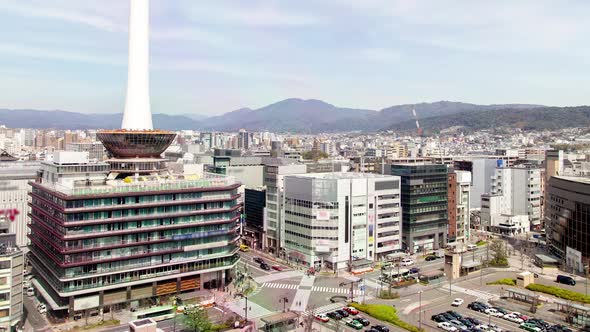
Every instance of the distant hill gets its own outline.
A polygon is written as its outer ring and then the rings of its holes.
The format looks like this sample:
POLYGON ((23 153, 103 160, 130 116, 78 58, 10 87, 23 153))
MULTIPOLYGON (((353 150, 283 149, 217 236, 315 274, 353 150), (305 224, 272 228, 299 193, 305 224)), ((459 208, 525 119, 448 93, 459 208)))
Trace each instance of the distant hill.
MULTIPOLYGON (((202 117, 197 114, 177 115, 155 114, 153 121, 157 128, 172 130, 189 129, 223 131, 236 131, 243 128, 252 131, 269 130, 267 131, 308 133, 352 131, 377 131, 390 128, 405 128, 410 129, 415 127, 411 110, 415 108, 422 126, 428 128, 426 120, 434 117, 443 119, 460 113, 462 118, 467 114, 471 115, 489 111, 496 111, 501 109, 526 110, 542 107, 538 105, 507 104, 503 105, 480 105, 446 101, 392 106, 379 111, 373 110, 338 107, 320 100, 291 98, 257 109, 243 108, 214 117, 202 117)), ((10 127, 23 128, 91 129, 108 128, 120 128, 122 114, 86 114, 62 111, 14 110, 0 109, 0 123, 10 127)), ((457 121, 449 120, 436 125, 440 127, 443 123, 453 123, 457 121)))
MULTIPOLYGON (((16 110, 0 109, 0 124, 15 128, 44 128, 67 129, 101 129, 120 128, 122 120, 122 113, 110 114, 87 114, 54 110, 50 111, 30 110, 16 110)), ((161 129, 171 130, 190 129, 194 129, 200 127, 200 123, 185 116, 177 115, 153 114, 153 122, 161 129)))
MULTIPOLYGON (((530 109, 510 108, 482 111, 476 113, 470 112, 464 112, 453 114, 426 118, 420 121, 421 127, 428 131, 439 131, 447 128, 456 127, 463 127, 468 131, 505 127, 510 128, 520 128, 526 130, 558 129, 572 127, 590 127, 590 106, 579 106, 575 107, 539 107, 530 109)), ((412 121, 405 121, 392 125, 388 129, 396 131, 414 130, 416 124, 412 121)))

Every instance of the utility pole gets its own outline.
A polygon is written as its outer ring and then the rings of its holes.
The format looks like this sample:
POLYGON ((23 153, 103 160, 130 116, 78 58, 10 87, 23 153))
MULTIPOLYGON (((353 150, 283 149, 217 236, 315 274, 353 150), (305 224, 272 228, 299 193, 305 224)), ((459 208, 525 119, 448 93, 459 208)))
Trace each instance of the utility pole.
POLYGON ((420 331, 422 329, 421 325, 422 311, 422 292, 424 291, 419 291, 419 327, 420 331))
POLYGON ((483 261, 483 257, 480 256, 480 286, 482 286, 483 282, 483 267, 484 269, 483 261))

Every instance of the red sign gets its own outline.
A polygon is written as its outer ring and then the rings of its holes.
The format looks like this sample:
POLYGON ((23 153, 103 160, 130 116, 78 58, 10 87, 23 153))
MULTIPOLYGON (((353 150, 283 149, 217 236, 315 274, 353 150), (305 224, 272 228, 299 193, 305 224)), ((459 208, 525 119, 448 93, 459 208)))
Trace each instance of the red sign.
POLYGON ((19 215, 20 212, 16 209, 8 209, 4 210, 0 210, 0 215, 3 214, 4 214, 5 217, 12 222, 14 221, 17 215, 19 215))

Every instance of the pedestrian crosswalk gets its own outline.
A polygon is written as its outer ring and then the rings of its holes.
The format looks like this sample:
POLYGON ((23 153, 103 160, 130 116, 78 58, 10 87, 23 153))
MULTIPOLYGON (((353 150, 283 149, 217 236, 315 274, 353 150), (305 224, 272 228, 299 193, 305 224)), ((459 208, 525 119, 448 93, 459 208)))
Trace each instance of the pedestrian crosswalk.
POLYGON ((294 289, 292 290, 298 289, 299 285, 298 284, 278 283, 271 282, 267 282, 262 285, 262 287, 268 288, 285 289, 294 289))
MULTIPOLYGON (((314 286, 313 288, 312 286, 312 291, 317 292, 333 293, 340 294, 350 294, 350 289, 344 288, 323 287, 319 286, 314 286)), ((354 295, 360 295, 363 293, 362 292, 358 290, 354 290, 354 295)))

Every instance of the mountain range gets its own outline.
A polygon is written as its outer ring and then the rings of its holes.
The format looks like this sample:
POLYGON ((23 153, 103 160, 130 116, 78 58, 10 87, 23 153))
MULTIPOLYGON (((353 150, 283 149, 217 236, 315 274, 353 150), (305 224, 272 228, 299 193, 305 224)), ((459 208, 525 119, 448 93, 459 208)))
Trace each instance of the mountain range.
MULTIPOLYGON (((430 131, 436 131, 455 126, 464 127, 468 130, 486 129, 501 126, 542 129, 559 127, 568 124, 575 126, 590 126, 590 108, 584 106, 562 108, 528 104, 511 104, 483 105, 446 101, 392 106, 381 110, 358 109, 338 107, 320 100, 291 98, 257 109, 243 108, 217 116, 208 117, 201 114, 168 115, 164 114, 153 114, 153 121, 158 128, 170 130, 188 129, 222 131, 236 131, 243 128, 252 131, 262 131, 310 133, 325 132, 397 130, 402 131, 415 129, 415 120, 411 109, 415 109, 422 127, 430 131)), ((0 124, 15 128, 97 129, 119 128, 123 114, 88 114, 55 110, 49 111, 0 109, 0 124)))

